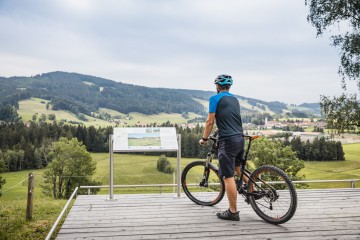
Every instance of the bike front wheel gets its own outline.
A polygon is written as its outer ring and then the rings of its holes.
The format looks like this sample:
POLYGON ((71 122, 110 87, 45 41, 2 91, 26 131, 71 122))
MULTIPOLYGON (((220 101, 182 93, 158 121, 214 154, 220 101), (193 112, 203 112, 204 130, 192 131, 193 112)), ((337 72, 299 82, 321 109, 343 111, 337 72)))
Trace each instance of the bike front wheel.
POLYGON ((225 188, 223 179, 218 176, 218 169, 214 165, 210 164, 206 167, 206 163, 203 161, 196 161, 187 165, 183 170, 181 179, 182 187, 186 195, 195 203, 200 205, 211 206, 216 204, 220 202, 224 196, 225 188))
POLYGON ((248 196, 251 206, 259 217, 268 222, 274 224, 281 224, 286 222, 292 218, 295 213, 297 206, 297 196, 296 191, 289 177, 280 169, 274 166, 266 165, 258 168, 250 175, 250 179, 247 189, 248 193, 253 193, 248 196))

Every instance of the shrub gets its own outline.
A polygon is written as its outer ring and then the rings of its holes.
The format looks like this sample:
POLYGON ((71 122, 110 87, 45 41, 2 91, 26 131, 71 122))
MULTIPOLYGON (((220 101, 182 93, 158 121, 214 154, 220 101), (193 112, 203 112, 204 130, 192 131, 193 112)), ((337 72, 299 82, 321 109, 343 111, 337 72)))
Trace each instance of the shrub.
POLYGON ((174 172, 174 168, 171 165, 171 164, 165 155, 161 154, 157 162, 157 169, 162 172, 167 173, 172 173, 174 172))

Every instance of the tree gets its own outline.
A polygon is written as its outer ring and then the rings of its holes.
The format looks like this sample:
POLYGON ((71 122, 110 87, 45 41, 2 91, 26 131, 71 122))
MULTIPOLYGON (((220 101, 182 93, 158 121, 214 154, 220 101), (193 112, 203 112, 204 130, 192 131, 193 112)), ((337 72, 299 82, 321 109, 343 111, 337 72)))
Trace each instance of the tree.
POLYGON ((302 157, 302 144, 301 139, 298 135, 298 137, 295 137, 291 140, 290 145, 292 151, 296 152, 297 156, 297 157, 301 159, 302 157))
MULTIPOLYGON (((310 23, 317 29, 317 36, 321 36, 324 32, 335 25, 337 25, 340 31, 340 26, 345 26, 346 30, 339 34, 331 36, 332 45, 336 47, 340 47, 340 60, 339 73, 342 78, 342 84, 344 91, 346 88, 346 79, 357 82, 358 88, 360 91, 360 2, 357 0, 305 0, 305 4, 310 6, 310 12, 307 18, 310 23)), ((328 124, 334 128, 340 133, 349 126, 354 125, 353 118, 341 119, 341 114, 344 109, 345 108, 356 116, 360 116, 360 102, 356 99, 356 95, 344 95, 330 99, 327 97, 322 96, 321 110, 325 114, 328 124), (338 108, 338 104, 342 102, 343 107, 338 108)))
POLYGON ((24 161, 24 151, 22 150, 7 150, 7 151, 3 153, 4 162, 5 162, 7 169, 8 172, 22 170, 22 165, 24 161))
POLYGON ((1 103, 0 106, 0 121, 11 122, 18 122, 20 118, 17 112, 15 107, 14 107, 9 104, 8 104, 5 106, 4 107, 1 103))
POLYGON ((47 117, 46 114, 42 113, 44 114, 41 114, 41 119, 44 123, 45 122, 47 117))
POLYGON ((335 97, 331 99, 325 96, 322 96, 320 105, 323 113, 326 115, 327 127, 333 130, 338 133, 342 133, 346 131, 355 130, 355 127, 360 128, 360 106, 357 100, 355 95, 347 96, 343 94, 339 97, 335 97))
POLYGON ((51 152, 52 148, 52 143, 50 139, 45 139, 39 148, 35 149, 34 154, 34 155, 36 162, 36 168, 41 168, 45 166, 46 167, 52 159, 51 158, 49 154, 51 152))
POLYGON ((44 179, 44 183, 42 186, 44 194, 51 195, 55 198, 68 198, 76 187, 89 184, 93 185, 96 184, 100 184, 91 180, 91 177, 94 173, 96 169, 96 162, 92 158, 89 152, 86 151, 86 147, 75 138, 69 140, 65 138, 60 138, 59 142, 54 142, 50 156, 54 159, 47 167, 43 175, 44 179))
MULTIPOLYGON (((3 179, 1 175, 0 177, 0 190, 5 183, 6 183, 6 179, 3 179)), ((2 196, 2 192, 0 192, 0 198, 2 196)))
POLYGON ((252 149, 250 153, 251 154, 251 158, 256 166, 257 167, 268 164, 273 165, 283 170, 293 180, 300 180, 304 178, 296 174, 305 166, 304 162, 296 157, 296 152, 291 150, 290 146, 283 147, 282 142, 275 140, 273 141, 265 138, 261 138, 253 142, 252 149))
POLYGON ((48 114, 48 119, 52 121, 56 120, 56 115, 52 113, 53 114, 48 114))
POLYGON ((5 161, 3 152, 2 152, 0 148, 0 173, 5 172, 5 161))

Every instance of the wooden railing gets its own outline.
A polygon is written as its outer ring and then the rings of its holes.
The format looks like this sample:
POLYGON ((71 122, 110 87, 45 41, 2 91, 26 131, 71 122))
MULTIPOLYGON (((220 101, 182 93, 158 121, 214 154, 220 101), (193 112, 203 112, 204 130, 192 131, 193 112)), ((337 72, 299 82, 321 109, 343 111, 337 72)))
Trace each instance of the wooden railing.
MULTIPOLYGON (((295 184, 300 183, 331 183, 342 182, 346 182, 350 183, 350 188, 356 188, 355 184, 356 182, 360 182, 360 179, 345 179, 343 180, 305 180, 297 181, 293 181, 291 182, 295 184)), ((173 188, 177 187, 177 184, 147 184, 143 185, 114 185, 114 188, 134 188, 153 187, 159 187, 159 192, 162 193, 162 189, 165 187, 173 187, 173 188)), ((80 186, 81 189, 87 189, 89 196, 91 193, 91 189, 99 188, 101 189, 105 188, 109 188, 109 185, 104 185, 100 186, 80 186)))

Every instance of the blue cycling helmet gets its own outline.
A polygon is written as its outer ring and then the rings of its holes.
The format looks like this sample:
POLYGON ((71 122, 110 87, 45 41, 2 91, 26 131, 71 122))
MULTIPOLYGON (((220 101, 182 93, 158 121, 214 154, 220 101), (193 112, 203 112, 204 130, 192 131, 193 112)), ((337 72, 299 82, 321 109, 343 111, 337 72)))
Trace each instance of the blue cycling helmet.
POLYGON ((221 86, 226 85, 230 85, 230 87, 233 83, 232 77, 229 75, 222 74, 222 75, 217 76, 214 82, 216 84, 223 85, 221 86))

